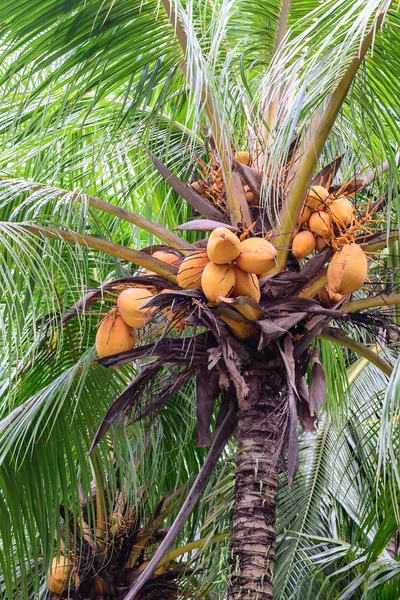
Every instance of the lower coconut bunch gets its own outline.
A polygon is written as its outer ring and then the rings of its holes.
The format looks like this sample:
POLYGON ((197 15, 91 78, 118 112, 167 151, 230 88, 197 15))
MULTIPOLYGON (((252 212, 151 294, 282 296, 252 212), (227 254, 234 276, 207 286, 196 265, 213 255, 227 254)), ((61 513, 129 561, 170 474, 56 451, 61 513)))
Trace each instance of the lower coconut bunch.
MULTIPOLYGON (((97 506, 96 517, 91 525, 85 520, 87 512, 85 506, 76 525, 77 536, 73 547, 67 553, 64 539, 60 551, 54 555, 47 577, 47 585, 53 597, 74 598, 78 599, 97 598, 123 599, 130 587, 147 565, 156 547, 165 536, 168 530, 163 528, 165 522, 181 503, 180 492, 175 492, 161 500, 155 513, 146 512, 145 492, 143 492, 139 506, 134 509, 125 506, 120 491, 115 496, 116 503, 111 511, 102 509, 100 497, 94 500, 97 506)), ((187 577, 191 572, 183 559, 190 550, 201 548, 202 539, 196 543, 176 549, 164 558, 138 596, 138 600, 173 600, 178 598, 178 579, 184 572, 187 577)), ((189 592, 185 591, 185 597, 194 598, 189 592)))

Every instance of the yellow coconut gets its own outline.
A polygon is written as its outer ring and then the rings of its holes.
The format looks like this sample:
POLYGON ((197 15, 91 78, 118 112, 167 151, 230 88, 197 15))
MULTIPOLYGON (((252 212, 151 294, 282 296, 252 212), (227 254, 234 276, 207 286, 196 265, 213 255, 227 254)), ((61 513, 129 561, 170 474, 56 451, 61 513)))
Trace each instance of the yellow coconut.
POLYGON ((174 253, 161 250, 162 251, 157 251, 152 254, 153 257, 158 259, 164 262, 177 265, 182 260, 174 253))
POLYGON ((230 265, 219 265, 209 262, 204 269, 201 280, 201 286, 205 295, 209 301, 217 304, 220 303, 219 296, 227 297, 231 295, 235 285, 235 273, 233 267, 230 265))
POLYGON ((316 239, 313 233, 307 230, 304 230, 295 235, 292 241, 292 252, 295 257, 302 259, 306 257, 314 251, 316 247, 316 239))
POLYGON ((332 292, 326 285, 318 294, 318 297, 322 305, 327 306, 325 307, 330 307, 336 304, 342 300, 345 296, 337 293, 332 292))
MULTIPOLYGON (((151 255, 155 258, 169 264, 172 264, 178 267, 180 265, 181 261, 181 260, 177 255, 172 252, 160 251, 156 251, 151 255)), ((157 275, 156 273, 150 270, 146 270, 143 274, 144 275, 157 275)))
POLYGON ((309 220, 311 216, 312 212, 311 208, 305 205, 304 204, 299 217, 299 223, 302 224, 307 223, 309 220))
POLYGON ((201 250, 185 258, 180 265, 177 277, 177 282, 180 287, 184 289, 197 289, 201 287, 201 278, 205 267, 210 261, 205 250, 201 250))
POLYGON ((254 201, 255 199, 255 197, 254 193, 250 192, 246 192, 245 194, 247 202, 250 203, 254 201))
POLYGON ((251 298, 254 302, 259 303, 261 296, 260 288, 257 276, 255 274, 249 273, 243 271, 238 267, 234 265, 235 281, 235 286, 232 293, 232 297, 245 296, 251 298))
POLYGON ((248 298, 243 297, 233 298, 221 297, 221 301, 234 307, 236 311, 246 318, 251 321, 256 321, 262 319, 264 315, 263 311, 260 306, 256 304, 248 298))
POLYGON ((236 321, 225 316, 220 316, 221 320, 225 322, 232 331, 237 338, 242 339, 246 339, 257 333, 257 328, 251 324, 242 322, 236 321))
POLYGON ((355 209, 351 202, 347 198, 343 197, 339 197, 339 198, 333 201, 329 206, 329 213, 333 221, 340 229, 344 229, 351 225, 354 220, 355 216, 355 209))
POLYGON ((326 199, 328 198, 329 194, 328 190, 321 186, 316 185, 309 188, 305 201, 305 204, 309 207, 314 210, 321 210, 325 205, 326 199))
POLYGON ((316 239, 316 248, 318 252, 322 251, 327 245, 327 241, 322 237, 321 236, 317 236, 316 239))
MULTIPOLYGON (((187 315, 183 307, 181 306, 177 308, 173 308, 170 306, 163 309, 163 313, 165 318, 168 323, 173 325, 173 330, 183 330, 185 326, 185 319, 187 315)), ((175 290, 167 289, 163 289, 161 293, 173 292, 175 290)))
POLYGON ((363 285, 367 276, 368 265, 366 257, 361 247, 355 243, 351 243, 345 245, 341 250, 335 253, 328 267, 327 276, 327 280, 328 286, 332 292, 344 295, 347 295, 356 291, 363 285))
POLYGON ((129 288, 120 293, 117 302, 120 315, 127 325, 131 327, 138 328, 142 326, 149 317, 153 309, 146 308, 142 308, 142 305, 154 295, 146 288, 129 288))
POLYGON ((102 322, 98 329, 96 336, 96 349, 99 356, 102 357, 110 356, 115 354, 133 349, 135 342, 135 336, 129 327, 120 316, 111 315, 102 322))
POLYGON ((312 214, 309 221, 309 229, 317 235, 324 237, 330 236, 332 229, 332 222, 329 214, 323 211, 317 211, 312 214))
POLYGON ((59 559, 55 556, 53 559, 51 568, 48 574, 47 583, 48 586, 51 591, 56 594, 61 594, 68 585, 70 578, 73 565, 69 559, 63 555, 60 555, 59 559))
POLYGON ((222 265, 233 261, 240 255, 240 240, 233 232, 223 227, 219 227, 212 231, 208 240, 207 249, 207 254, 210 260, 216 264, 222 265))
POLYGON ((95 579, 95 588, 97 593, 101 595, 104 595, 108 593, 108 587, 106 582, 98 575, 97 575, 95 579))
POLYGON ((244 151, 240 151, 240 152, 235 153, 235 159, 240 163, 245 165, 249 165, 250 161, 250 156, 249 152, 244 151))
POLYGON ((276 250, 272 244, 263 238, 249 238, 241 242, 241 249, 240 254, 236 261, 237 266, 244 271, 248 273, 260 274, 271 270, 274 266, 277 253, 276 250))
POLYGON ((201 183, 198 181, 196 181, 192 183, 191 186, 195 191, 201 195, 205 194, 205 190, 201 183))

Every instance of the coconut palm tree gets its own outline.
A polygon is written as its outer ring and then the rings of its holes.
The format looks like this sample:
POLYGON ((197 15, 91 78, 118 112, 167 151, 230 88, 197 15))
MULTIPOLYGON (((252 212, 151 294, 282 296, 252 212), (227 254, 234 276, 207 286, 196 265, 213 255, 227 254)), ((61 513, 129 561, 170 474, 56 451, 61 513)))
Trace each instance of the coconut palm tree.
MULTIPOLYGON (((317 406, 325 402, 324 362, 330 369, 336 346, 356 352, 390 376, 392 366, 370 344, 390 345, 397 336, 396 317, 378 307, 397 306, 397 220, 395 206, 398 191, 396 73, 399 44, 397 2, 382 1, 350 3, 274 2, 265 7, 239 2, 181 3, 75 2, 62 6, 52 0, 38 6, 3 6, 1 82, 3 86, 1 181, 4 302, 3 321, 9 323, 6 389, 10 400, 3 423, 4 489, 14 528, 25 496, 43 533, 57 528, 55 513, 49 523, 21 470, 19 489, 7 475, 24 465, 34 442, 43 445, 46 462, 35 466, 49 486, 58 461, 67 460, 69 470, 90 446, 92 455, 81 476, 87 489, 92 473, 107 467, 107 479, 127 460, 129 445, 124 437, 110 457, 114 422, 133 418, 134 422, 167 408, 168 400, 196 380, 198 446, 212 445, 178 515, 145 569, 123 596, 133 598, 147 582, 180 532, 234 431, 238 445, 229 598, 272 598, 275 555, 277 489, 282 469, 293 483, 298 463, 297 419, 307 431, 315 430, 317 406), (155 250, 173 251, 181 264, 205 252, 204 232, 223 229, 240 244, 253 240, 271 262, 247 266, 261 290, 256 302, 243 292, 235 300, 216 288, 216 279, 208 281, 210 292, 177 285, 178 266, 153 256, 155 250), (149 288, 153 297, 142 309, 152 314, 137 334, 136 348, 101 358, 100 366, 123 368, 110 373, 94 362, 94 324, 111 308, 122 290, 149 288), (311 232, 321 236, 323 246, 304 263, 294 241, 299 231, 311 232), (347 223, 331 206, 339 197, 352 210, 347 223), (102 421, 91 444, 87 444, 103 402, 102 421), (69 418, 80 442, 71 452, 69 418), (75 403, 79 420, 69 402, 83 395, 88 404, 75 403), (340 299, 328 295, 326 282, 342 295, 340 299), (209 433, 215 407, 219 407, 212 438, 209 433), (133 373, 131 361, 140 361, 140 371, 133 373), (365 283, 366 253, 369 258, 368 279, 365 283), (173 331, 184 319, 184 333, 173 331), (64 431, 53 434, 60 420, 64 431), (340 276, 346 266, 346 286, 340 276)), ((64 498, 77 510, 80 486, 64 476, 60 482, 64 498)), ((14 542, 18 547, 29 524, 25 522, 14 542)))

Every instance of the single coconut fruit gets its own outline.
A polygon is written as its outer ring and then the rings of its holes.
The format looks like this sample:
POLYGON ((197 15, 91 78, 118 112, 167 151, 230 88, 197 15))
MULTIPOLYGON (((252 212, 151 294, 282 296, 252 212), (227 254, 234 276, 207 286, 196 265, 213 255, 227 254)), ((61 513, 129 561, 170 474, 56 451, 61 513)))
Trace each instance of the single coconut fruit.
POLYGON ((329 196, 329 192, 324 187, 316 185, 311 187, 308 191, 306 198, 304 202, 307 206, 314 210, 320 210, 324 208, 326 200, 329 196))
POLYGON ((309 221, 309 227, 311 231, 320 236, 325 237, 330 235, 332 230, 332 222, 329 214, 323 211, 317 211, 312 214, 309 221))
POLYGON ((195 191, 201 195, 205 194, 205 190, 201 183, 198 181, 196 181, 192 183, 191 186, 195 191))
MULTIPOLYGON (((165 307, 162 311, 167 322, 173 325, 172 330, 183 330, 185 326, 186 311, 182 305, 176 308, 170 307, 165 307)), ((168 289, 164 289, 159 293, 173 292, 175 290, 168 289)))
POLYGON ((221 320, 227 324, 232 331, 236 337, 243 340, 248 338, 257 333, 257 328, 254 326, 248 323, 236 321, 225 316, 220 316, 221 320))
POLYGON ((157 251, 152 254, 153 257, 170 264, 174 264, 176 265, 181 262, 181 259, 175 254, 176 253, 163 251, 161 250, 162 251, 157 251))
POLYGON ((311 216, 312 212, 311 208, 305 205, 303 205, 299 218, 299 224, 303 224, 308 222, 311 216))
POLYGON ((261 299, 261 295, 260 288, 257 276, 255 274, 249 273, 243 271, 238 267, 234 265, 235 281, 235 285, 232 294, 233 297, 244 296, 251 298, 254 302, 258 303, 261 299))
POLYGON ((322 237, 321 236, 317 236, 316 239, 316 248, 318 252, 322 251, 327 245, 327 241, 322 237))
POLYGON ((142 305, 154 295, 147 288, 128 288, 121 292, 118 298, 117 303, 120 314, 125 323, 131 327, 138 328, 142 326, 152 313, 153 309, 149 308, 142 308, 142 305))
POLYGON ((272 244, 263 238, 254 238, 245 239, 240 245, 240 254, 236 261, 237 266, 244 271, 248 273, 259 274, 264 273, 272 269, 275 265, 275 260, 277 255, 276 250, 272 244))
POLYGON ((201 278, 205 267, 210 261, 205 250, 203 250, 186 257, 181 264, 177 276, 177 282, 180 287, 184 289, 197 289, 201 287, 201 278))
POLYGON ((334 222, 340 229, 344 229, 351 225, 355 217, 355 209, 351 202, 345 197, 340 197, 332 202, 329 206, 329 213, 331 217, 334 222))
POLYGON ((250 203, 254 201, 255 199, 255 197, 254 193, 250 192, 246 192, 245 194, 247 202, 250 203))
POLYGON ((260 306, 248 298, 244 297, 233 298, 221 297, 221 301, 232 306, 238 312, 247 319, 251 321, 258 321, 264 317, 263 311, 260 306))
POLYGON ((207 249, 207 253, 210 260, 216 264, 222 265, 233 261, 240 255, 240 240, 233 232, 223 227, 218 227, 212 231, 208 240, 207 249))
POLYGON ((249 165, 250 161, 250 156, 249 152, 244 151, 240 151, 240 152, 235 153, 235 159, 240 163, 245 165, 249 165))
POLYGON ((61 554, 59 558, 55 557, 53 559, 51 568, 49 572, 47 580, 47 584, 49 588, 53 593, 57 594, 61 594, 68 585, 70 578, 73 565, 68 558, 61 554))
POLYGON ((219 296, 227 297, 231 295, 235 285, 235 273, 233 267, 229 265, 219 265, 209 262, 204 269, 201 280, 201 286, 205 295, 209 301, 218 304, 220 301, 219 296))
MULTIPOLYGON (((181 259, 175 254, 171 252, 161 251, 156 251, 151 255, 155 258, 169 264, 172 264, 178 267, 181 263, 181 259)), ((150 270, 147 270, 142 274, 147 275, 157 275, 156 273, 150 270)))
POLYGON ((367 276, 368 266, 367 259, 361 247, 355 243, 351 243, 345 245, 341 250, 335 253, 328 267, 327 276, 327 283, 330 290, 334 293, 345 295, 351 294, 360 288, 364 283, 367 276))
POLYGON ((98 575, 95 578, 95 588, 97 593, 101 595, 106 595, 108 592, 108 587, 106 582, 98 575))
POLYGON ((336 304, 342 300, 345 296, 337 293, 332 292, 326 285, 318 294, 318 297, 320 301, 323 306, 330 307, 336 304))
POLYGON ((96 336, 96 349, 98 354, 101 358, 130 350, 134 348, 135 340, 134 332, 132 332, 130 328, 120 316, 111 315, 104 320, 99 327, 96 336))
POLYGON ((304 230, 295 235, 292 241, 292 253, 296 258, 301 259, 305 258, 315 250, 316 246, 316 239, 313 233, 307 230, 304 230))

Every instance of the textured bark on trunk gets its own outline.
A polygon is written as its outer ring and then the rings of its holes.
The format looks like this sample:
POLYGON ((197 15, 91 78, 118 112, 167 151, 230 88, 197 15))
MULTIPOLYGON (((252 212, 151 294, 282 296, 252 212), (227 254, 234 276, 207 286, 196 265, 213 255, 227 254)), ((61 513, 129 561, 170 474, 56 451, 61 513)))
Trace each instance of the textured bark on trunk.
POLYGON ((276 548, 276 505, 281 438, 284 428, 283 417, 279 407, 280 403, 280 386, 272 387, 265 380, 265 374, 261 383, 257 403, 247 410, 237 412, 237 434, 238 448, 235 507, 231 551, 231 578, 229 594, 229 600, 271 600, 273 596, 272 582, 276 548))

